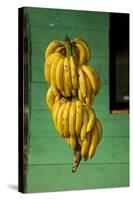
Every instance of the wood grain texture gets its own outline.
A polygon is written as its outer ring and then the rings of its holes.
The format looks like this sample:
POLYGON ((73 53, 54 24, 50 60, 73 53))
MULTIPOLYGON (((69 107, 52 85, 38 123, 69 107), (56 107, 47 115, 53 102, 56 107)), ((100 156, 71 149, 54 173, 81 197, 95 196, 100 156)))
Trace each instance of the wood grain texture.
MULTIPOLYGON (((31 120, 30 137, 41 138, 45 137, 46 138, 59 138, 58 135, 57 131, 55 129, 52 119, 51 113, 47 110, 43 111, 44 110, 32 110, 31 115, 31 120), (48 123, 48 126, 45 125, 48 123)), ((97 116, 100 120, 102 124, 104 137, 111 137, 109 136, 116 137, 122 137, 129 136, 129 128, 128 115, 118 115, 106 114, 103 112, 97 111, 97 116)))
POLYGON ((124 187, 129 186, 129 166, 127 163, 113 164, 102 164, 98 163, 100 164, 94 164, 90 165, 82 164, 79 166, 78 170, 74 175, 71 171, 71 165, 41 165, 29 166, 29 174, 27 182, 27 192, 42 192, 57 191, 78 190, 90 189, 101 188, 105 188, 124 187))
POLYGON ((55 9, 54 10, 50 9, 45 10, 45 13, 43 9, 32 8, 33 9, 30 8, 29 10, 28 8, 29 22, 30 25, 48 27, 54 28, 55 27, 63 27, 68 28, 66 27, 72 28, 72 25, 74 26, 73 28, 87 29, 109 29, 109 25, 107 15, 109 14, 107 13, 102 13, 102 14, 98 12, 90 12, 69 10, 69 15, 67 10, 63 10, 55 9), (47 18, 46 16, 47 14, 47 18))
MULTIPOLYGON (((73 152, 65 140, 63 140, 59 135, 59 138, 31 138, 30 143, 30 149, 29 164, 36 164, 36 163, 40 165, 43 164, 71 164, 72 162, 73 156, 73 152)), ((124 138, 118 137, 116 137, 104 138, 104 136, 101 142, 97 147, 96 153, 93 159, 87 161, 87 164, 94 163, 122 163, 129 162, 129 157, 128 159, 127 155, 129 151, 128 146, 129 148, 129 138, 125 137, 124 138)), ((82 161, 83 163, 86 161, 82 161)))

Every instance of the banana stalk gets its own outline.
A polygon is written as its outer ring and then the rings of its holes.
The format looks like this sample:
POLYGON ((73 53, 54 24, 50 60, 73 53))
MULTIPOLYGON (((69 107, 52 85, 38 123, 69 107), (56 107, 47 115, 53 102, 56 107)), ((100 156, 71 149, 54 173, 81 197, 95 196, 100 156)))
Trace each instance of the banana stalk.
POLYGON ((81 154, 81 150, 79 146, 77 149, 73 151, 73 161, 72 168, 72 172, 75 173, 79 165, 82 158, 81 154))

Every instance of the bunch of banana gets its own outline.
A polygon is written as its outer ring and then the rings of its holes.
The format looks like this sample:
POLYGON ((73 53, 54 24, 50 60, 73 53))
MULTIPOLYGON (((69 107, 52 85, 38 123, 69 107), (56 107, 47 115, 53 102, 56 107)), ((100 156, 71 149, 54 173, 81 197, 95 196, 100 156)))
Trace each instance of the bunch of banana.
POLYGON ((77 59, 77 64, 80 66, 81 65, 89 62, 91 57, 91 53, 90 49, 88 45, 85 41, 85 40, 78 38, 76 38, 73 42, 72 40, 72 45, 75 51, 75 56, 77 59))
POLYGON ((101 85, 100 79, 96 71, 93 67, 85 65, 81 65, 83 66, 78 67, 79 81, 78 94, 79 98, 82 103, 86 103, 88 105, 92 105, 94 101, 95 96, 97 95, 100 89, 101 85))
MULTIPOLYGON (((72 46, 74 50, 74 54, 75 58, 76 59, 78 63, 76 64, 81 65, 85 63, 88 63, 90 61, 91 55, 90 47, 88 45, 85 41, 86 40, 84 40, 80 38, 77 38, 72 41, 70 41, 71 45, 72 46)), ((65 47, 65 41, 67 41, 70 39, 66 36, 64 41, 57 40, 53 40, 48 46, 45 52, 45 59, 48 59, 49 56, 54 53, 59 53, 64 56, 68 55, 67 54, 67 51, 65 47)))
POLYGON ((56 95, 60 92, 65 98, 78 95, 81 102, 84 103, 92 105, 93 102, 95 97, 98 93, 100 89, 100 85, 101 85, 99 76, 94 68, 85 64, 87 62, 90 60, 90 52, 89 48, 85 42, 80 39, 75 39, 72 43, 72 45, 76 45, 73 47, 75 48, 79 46, 81 51, 78 50, 77 58, 79 57, 78 61, 76 62, 76 60, 74 56, 77 52, 71 50, 70 45, 70 44, 67 40, 63 42, 52 41, 49 46, 48 46, 45 54, 46 60, 44 67, 44 74, 47 81, 51 86, 52 84, 52 90, 55 96, 56 95), (66 55, 65 56, 60 52, 55 51, 59 48, 66 51, 66 55), (86 59, 80 59, 84 57, 86 59), (72 55, 72 51, 73 52, 74 55, 72 55), (84 56, 81 55, 84 54, 84 56), (64 43, 64 48, 63 46, 64 43), (84 52, 83 50, 84 47, 84 52))
POLYGON ((55 127, 57 131, 62 138, 65 138, 70 147, 75 151, 77 149, 80 153, 80 154, 86 161, 89 157, 90 159, 94 156, 96 149, 97 145, 100 141, 102 136, 102 127, 100 122, 96 117, 95 113, 92 108, 85 105, 82 105, 81 101, 77 100, 74 100, 70 101, 65 98, 61 98, 59 101, 55 102, 55 103, 52 108, 52 115, 55 127))
POLYGON ((75 172, 82 158, 86 161, 87 160, 93 158, 96 148, 100 141, 102 136, 102 127, 100 122, 91 106, 92 106, 95 97, 99 92, 101 85, 100 78, 95 69, 87 64, 90 60, 91 55, 90 48, 84 40, 77 38, 71 42, 67 36, 64 41, 60 41, 56 40, 52 41, 48 46, 45 53, 44 75, 46 80, 50 85, 50 86, 47 92, 46 99, 49 108, 52 114, 53 121, 56 129, 60 136, 65 139, 74 152, 74 159, 72 167, 72 171, 75 172))

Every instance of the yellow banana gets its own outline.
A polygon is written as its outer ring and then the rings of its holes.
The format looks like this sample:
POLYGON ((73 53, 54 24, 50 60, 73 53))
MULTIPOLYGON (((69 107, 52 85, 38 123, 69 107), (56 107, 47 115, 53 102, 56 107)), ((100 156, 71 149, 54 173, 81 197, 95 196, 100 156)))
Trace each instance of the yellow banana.
POLYGON ((80 99, 81 103, 84 103, 84 99, 85 100, 83 96, 82 97, 82 93, 80 87, 78 89, 78 93, 79 101, 80 99))
POLYGON ((74 89, 77 89, 78 87, 78 76, 77 67, 74 62, 73 56, 70 56, 70 64, 71 74, 72 84, 74 89))
POLYGON ((95 125, 96 117, 95 113, 91 107, 88 109, 89 119, 87 126, 87 132, 90 132, 94 126, 95 125))
POLYGON ((48 105, 48 107, 51 111, 53 106, 55 101, 55 97, 52 92, 51 87, 49 87, 49 88, 46 95, 46 101, 48 105))
POLYGON ((79 135, 81 130, 82 124, 82 122, 83 118, 82 120, 83 117, 82 104, 81 102, 77 100, 76 102, 75 100, 76 110, 76 124, 75 128, 76 132, 76 135, 79 135))
POLYGON ((61 99, 61 95, 58 91, 58 93, 55 97, 55 102, 59 101, 61 99))
POLYGON ((87 155, 89 148, 90 142, 90 138, 91 134, 87 134, 86 137, 82 142, 81 153, 82 157, 85 157, 87 155))
POLYGON ((77 47, 78 51, 78 58, 79 56, 78 64, 79 66, 85 63, 86 54, 84 46, 78 43, 76 43, 75 46, 77 47))
POLYGON ((67 102, 65 106, 65 107, 63 115, 63 133, 64 137, 69 137, 70 136, 69 131, 69 117, 70 107, 71 103, 69 102, 67 102))
POLYGON ((58 112, 60 108, 60 107, 63 103, 67 101, 65 98, 60 99, 59 101, 55 102, 55 104, 53 106, 52 110, 52 114, 53 120, 56 128, 57 130, 57 125, 56 127, 57 122, 57 118, 58 112))
POLYGON ((55 97, 56 96, 60 93, 59 92, 58 89, 54 86, 52 85, 51 84, 51 89, 55 97))
POLYGON ((71 149, 75 149, 77 145, 76 137, 74 137, 70 136, 69 142, 70 140, 70 146, 73 148, 71 149))
POLYGON ((51 83, 50 81, 51 85, 52 85, 56 88, 57 88, 56 83, 56 72, 57 66, 61 58, 64 58, 61 56, 56 57, 53 61, 53 62, 51 66, 50 77, 51 75, 51 83))
POLYGON ((99 144, 102 137, 103 131, 103 129, 101 123, 99 119, 96 119, 96 124, 98 137, 98 140, 97 144, 99 144))
POLYGON ((57 128, 56 123, 57 125, 57 120, 58 112, 60 108, 60 101, 57 101, 53 106, 52 111, 52 115, 55 127, 58 132, 57 128))
POLYGON ((98 139, 96 126, 94 126, 91 133, 91 137, 89 149, 88 154, 88 156, 90 159, 94 156, 96 149, 98 139))
POLYGON ((69 58, 65 57, 64 62, 64 73, 66 77, 66 81, 69 83, 67 83, 70 90, 72 89, 72 79, 71 75, 70 62, 69 58))
POLYGON ((75 137, 75 125, 74 127, 76 120, 76 111, 75 102, 72 102, 70 107, 69 118, 69 132, 71 137, 75 137))
POLYGON ((86 60, 84 61, 89 62, 91 57, 91 53, 90 49, 88 45, 83 39, 78 38, 77 37, 74 41, 79 44, 83 46, 85 50, 85 56, 86 54, 85 59, 86 60))
POLYGON ((70 65, 70 61, 68 57, 65 57, 64 62, 64 73, 66 73, 66 78, 68 81, 68 85, 69 89, 72 89, 72 83, 71 72, 70 65))
MULTIPOLYGON (((67 97, 71 96, 70 84, 71 80, 71 74, 69 66, 69 60, 66 56, 64 59, 64 75, 63 73, 64 77, 64 90, 67 97)), ((72 84, 71 87, 72 89, 72 84)))
POLYGON ((90 81, 92 87, 95 94, 96 95, 99 89, 97 88, 99 88, 97 79, 96 78, 88 66, 84 65, 81 66, 81 67, 84 72, 88 77, 90 81))
POLYGON ((54 53, 57 48, 62 46, 62 42, 57 40, 53 40, 48 46, 45 52, 45 59, 46 59, 53 53, 54 53))
POLYGON ((85 107, 83 109, 83 122, 80 135, 81 141, 82 141, 86 138, 87 132, 88 116, 88 113, 85 107))
POLYGON ((64 137, 63 130, 63 117, 64 109, 66 105, 66 102, 64 102, 60 107, 57 118, 57 129, 62 137, 64 137))
POLYGON ((60 56, 60 54, 58 53, 54 53, 50 55, 46 61, 44 65, 44 76, 47 82, 50 84, 51 77, 50 76, 51 66, 53 62, 53 61, 55 58, 60 56))
POLYGON ((71 47, 72 51, 72 53, 74 60, 74 62, 77 66, 78 64, 78 60, 79 60, 78 56, 78 52, 75 50, 77 50, 75 46, 75 42, 72 42, 72 49, 71 47))
POLYGON ((101 87, 101 81, 99 76, 95 68, 90 66, 87 67, 92 71, 92 72, 94 76, 97 81, 98 87, 96 93, 97 94, 98 94, 101 87))
POLYGON ((84 97, 86 97, 86 84, 85 80, 84 73, 80 67, 78 68, 79 80, 79 86, 81 90, 83 98, 84 97))
POLYGON ((57 88, 61 91, 63 91, 63 79, 64 65, 64 58, 61 58, 57 64, 56 73, 56 84, 57 88))
MULTIPOLYGON (((65 92, 66 91, 61 91, 62 96, 66 98, 67 98, 67 96, 65 92)), ((63 86, 64 88, 64 83, 63 86)))
POLYGON ((87 74, 84 74, 86 86, 86 95, 85 100, 86 104, 91 105, 91 100, 93 91, 89 80, 87 76, 85 75, 87 74))

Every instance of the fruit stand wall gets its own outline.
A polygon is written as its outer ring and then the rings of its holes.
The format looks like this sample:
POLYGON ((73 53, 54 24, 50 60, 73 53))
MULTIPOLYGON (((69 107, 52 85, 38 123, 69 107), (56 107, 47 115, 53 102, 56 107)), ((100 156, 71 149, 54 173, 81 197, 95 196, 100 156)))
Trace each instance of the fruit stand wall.
POLYGON ((28 20, 29 47, 30 71, 30 77, 29 82, 30 86, 29 90, 30 108, 31 109, 28 139, 28 149, 27 178, 26 182, 27 192, 34 192, 57 191, 82 189, 115 187, 128 186, 129 184, 129 129, 128 114, 110 114, 109 105, 109 13, 75 11, 56 10, 54 9, 30 8, 26 8, 28 20), (55 39, 62 40, 64 39, 65 35, 67 35, 72 39, 79 37, 87 41, 90 46, 92 55, 90 64, 96 68, 101 78, 102 84, 101 90, 95 99, 95 102, 93 107, 103 126, 104 134, 95 156, 92 160, 82 161, 76 173, 74 175, 71 171, 72 157, 72 152, 65 140, 62 139, 55 130, 52 120, 51 114, 48 109, 45 98, 48 85, 44 79, 43 74, 44 52, 49 42, 55 39))

